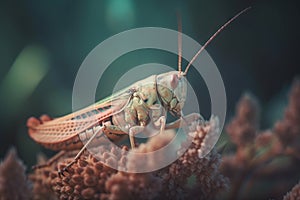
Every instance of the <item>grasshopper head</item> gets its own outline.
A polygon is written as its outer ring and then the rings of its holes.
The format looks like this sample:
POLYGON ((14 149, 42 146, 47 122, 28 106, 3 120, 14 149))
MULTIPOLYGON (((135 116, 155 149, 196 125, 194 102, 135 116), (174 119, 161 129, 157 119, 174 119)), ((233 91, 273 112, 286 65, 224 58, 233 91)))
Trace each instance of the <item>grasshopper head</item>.
POLYGON ((170 112, 172 114, 179 117, 181 116, 181 112, 184 105, 185 99, 186 101, 187 86, 187 82, 185 78, 181 72, 175 71, 171 71, 173 72, 168 72, 157 76, 157 90, 159 97, 159 99, 165 108, 167 108, 170 112))

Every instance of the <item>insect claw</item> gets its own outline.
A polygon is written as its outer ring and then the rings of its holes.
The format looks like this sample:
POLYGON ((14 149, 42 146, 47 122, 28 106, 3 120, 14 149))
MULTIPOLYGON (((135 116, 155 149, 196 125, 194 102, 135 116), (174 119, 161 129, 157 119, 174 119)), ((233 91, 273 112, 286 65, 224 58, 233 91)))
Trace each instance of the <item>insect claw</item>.
POLYGON ((61 178, 65 176, 64 173, 64 172, 66 169, 64 167, 63 169, 58 171, 58 176, 61 178))
POLYGON ((61 178, 63 176, 64 177, 65 176, 64 172, 70 173, 69 172, 68 168, 69 166, 65 167, 63 169, 59 169, 58 172, 59 177, 61 178))
POLYGON ((59 169, 58 174, 59 178, 62 178, 62 173, 59 169))

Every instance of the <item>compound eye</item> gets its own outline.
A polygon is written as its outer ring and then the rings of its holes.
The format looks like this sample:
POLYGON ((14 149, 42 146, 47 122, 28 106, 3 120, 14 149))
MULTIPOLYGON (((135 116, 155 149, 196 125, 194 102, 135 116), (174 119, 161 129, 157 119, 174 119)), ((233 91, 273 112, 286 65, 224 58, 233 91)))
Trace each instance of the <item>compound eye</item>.
POLYGON ((171 82, 170 80, 171 86, 171 88, 174 89, 178 86, 179 79, 177 74, 172 74, 171 77, 171 82))

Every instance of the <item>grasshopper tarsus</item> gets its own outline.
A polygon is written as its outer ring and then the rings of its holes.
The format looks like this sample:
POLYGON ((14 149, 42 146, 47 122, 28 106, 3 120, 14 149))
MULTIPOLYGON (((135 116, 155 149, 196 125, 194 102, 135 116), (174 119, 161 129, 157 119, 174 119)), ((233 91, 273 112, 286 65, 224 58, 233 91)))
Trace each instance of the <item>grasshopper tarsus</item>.
POLYGON ((61 178, 65 176, 64 173, 65 171, 68 172, 67 169, 63 168, 61 171, 59 168, 58 172, 58 176, 61 178))
POLYGON ((65 176, 64 172, 70 173, 69 172, 68 168, 72 166, 75 162, 72 162, 70 163, 65 167, 61 169, 58 170, 58 176, 61 178, 65 176))
POLYGON ((78 158, 73 159, 69 164, 68 162, 67 166, 63 167, 63 168, 58 170, 58 174, 60 178, 63 176, 65 176, 64 172, 70 173, 69 172, 69 170, 68 170, 71 166, 77 162, 78 158))

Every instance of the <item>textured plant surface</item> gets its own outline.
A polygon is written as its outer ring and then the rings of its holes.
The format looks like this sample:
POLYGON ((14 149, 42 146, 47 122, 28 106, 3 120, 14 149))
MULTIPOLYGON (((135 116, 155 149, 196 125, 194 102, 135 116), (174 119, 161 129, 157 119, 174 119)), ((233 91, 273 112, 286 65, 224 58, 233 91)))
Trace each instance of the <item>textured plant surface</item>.
POLYGON ((284 196, 284 200, 299 200, 300 198, 300 183, 299 183, 295 185, 290 192, 289 192, 284 196))
MULTIPOLYGON (((178 160, 170 165, 160 170, 147 173, 127 173, 115 170, 107 166, 86 152, 68 171, 64 177, 59 177, 57 171, 63 167, 74 158, 74 152, 70 152, 62 158, 50 166, 36 170, 30 177, 34 186, 35 199, 49 195, 49 193, 54 194, 60 199, 209 199, 215 197, 218 193, 228 188, 228 180, 220 174, 218 167, 219 167, 221 159, 219 154, 213 151, 204 158, 199 158, 199 154, 204 143, 208 146, 210 141, 208 135, 213 135, 217 134, 218 128, 218 122, 217 118, 213 118, 203 126, 196 127, 196 131, 191 132, 187 140, 192 140, 191 144, 178 160)), ((165 133, 152 138, 145 144, 142 144, 134 151, 142 153, 151 152, 161 148, 170 142, 175 135, 172 133, 165 133)), ((115 147, 102 147, 98 149, 106 163, 112 164, 119 162, 127 162, 127 168, 131 167, 131 162, 139 162, 134 156, 128 158, 128 161, 124 161, 124 156, 116 153, 115 147), (110 152, 106 151, 110 148, 110 152), (108 155, 114 155, 114 157, 108 155)), ((155 158, 156 160, 163 159, 165 155, 160 155, 160 158, 155 158)), ((125 147, 122 147, 124 151, 129 150, 125 147)))
MULTIPOLYGON (((116 151, 116 146, 105 146, 95 147, 102 161, 101 162, 86 151, 75 164, 70 167, 63 177, 58 176, 58 170, 66 166, 74 157, 78 151, 70 151, 49 166, 35 170, 26 176, 24 166, 17 156, 15 150, 10 151, 0 165, 0 199, 128 199, 261 199, 282 199, 287 200, 300 199, 299 173, 300 165, 300 81, 296 79, 289 94, 289 102, 282 119, 276 122, 274 126, 267 130, 259 130, 260 112, 258 101, 251 95, 244 95, 237 104, 235 115, 227 125, 225 131, 228 138, 226 145, 222 150, 222 156, 214 149, 202 159, 201 154, 209 150, 219 131, 218 119, 213 117, 202 125, 198 125, 190 130, 186 139, 182 144, 178 152, 181 156, 174 162, 162 169, 147 173, 126 173, 106 166, 121 165, 129 169, 133 167, 132 163, 136 163, 140 167, 151 164, 165 158, 168 154, 162 154, 158 157, 146 163, 133 155, 128 157, 123 155, 126 151, 143 153, 152 152, 168 144, 174 137, 174 132, 167 132, 151 138, 145 143, 139 145, 135 150, 129 150, 128 146, 123 146, 121 151, 116 151)), ((48 160, 43 156, 38 156, 38 164, 45 164, 48 160)))
POLYGON ((221 169, 224 174, 230 178, 231 184, 231 188, 228 195, 228 199, 251 199, 254 197, 261 199, 275 198, 276 199, 282 199, 283 194, 294 184, 299 180, 300 176, 299 170, 300 164, 300 88, 300 81, 296 80, 292 87, 289 98, 289 103, 285 111, 283 119, 277 122, 273 128, 263 131, 259 130, 259 109, 257 101, 252 96, 248 95, 243 96, 237 105, 235 116, 227 126, 226 131, 235 147, 235 150, 228 154, 224 154, 221 169))
POLYGON ((19 199, 30 199, 31 195, 31 185, 27 180, 25 172, 25 167, 21 160, 17 157, 17 155, 16 151, 13 147, 7 154, 4 160, 0 164, 0 199, 2 200, 19 199))

